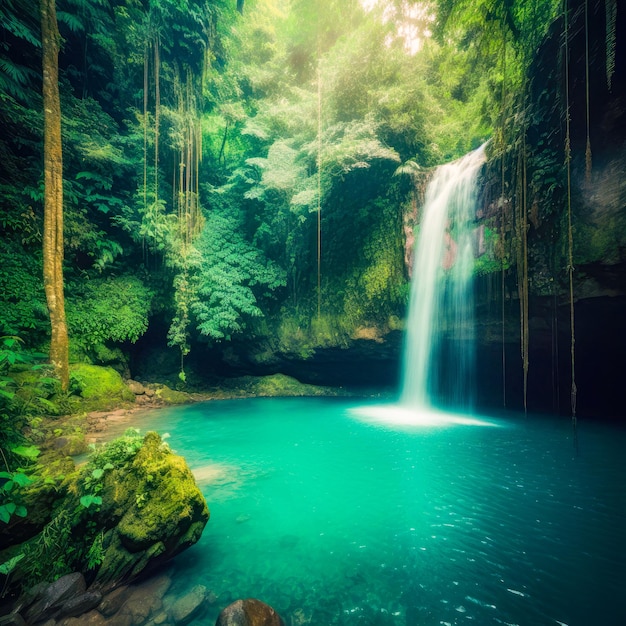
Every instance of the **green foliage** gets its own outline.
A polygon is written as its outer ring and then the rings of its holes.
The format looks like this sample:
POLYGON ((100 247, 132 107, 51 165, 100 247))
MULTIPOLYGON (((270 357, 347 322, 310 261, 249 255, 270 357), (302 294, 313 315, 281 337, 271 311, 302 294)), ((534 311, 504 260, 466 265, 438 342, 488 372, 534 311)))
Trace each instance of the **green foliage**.
POLYGON ((138 429, 134 428, 130 428, 125 431, 123 435, 98 447, 94 446, 92 448, 93 452, 89 462, 82 475, 84 486, 88 491, 94 481, 98 481, 100 485, 105 472, 114 468, 122 466, 130 462, 135 456, 143 444, 143 437, 138 429))
MULTIPOLYGON (((561 3, 524 0, 435 0, 419 18, 409 14, 413 3, 387 2, 368 12, 358 0, 306 0, 249 2, 240 16, 233 0, 170 0, 106 3, 99 0, 58 0, 58 18, 64 45, 60 57, 63 127, 67 315, 74 355, 99 362, 119 361, 120 346, 138 341, 159 306, 172 316, 167 342, 181 350, 181 383, 185 382, 182 361, 199 334, 213 342, 268 332, 261 323, 282 309, 285 317, 310 330, 317 297, 317 220, 321 217, 321 275, 325 321, 317 335, 324 340, 349 333, 366 320, 381 323, 391 315, 400 315, 407 291, 402 258, 401 215, 411 189, 391 176, 400 163, 412 162, 424 170, 476 148, 499 125, 519 128, 527 69, 561 3), (189 231, 180 183, 180 172, 203 183, 188 194, 195 206, 206 207, 206 223, 200 235, 201 220, 189 231), (405 36, 408 31, 422 34, 419 52, 405 36), (190 141, 188 131, 202 126, 202 136, 190 141), (158 129, 156 105, 157 86, 160 100, 158 129), (144 95, 144 62, 148 70, 144 95)), ((44 346, 48 332, 40 256, 42 212, 40 70, 37 8, 20 0, 7 0, 1 5, 0 82, 0 232, 6 244, 0 252, 0 330, 26 338, 29 346, 44 346)), ((529 175, 537 207, 537 232, 546 248, 556 243, 563 175, 554 164, 563 160, 546 145, 529 158, 529 175)), ((621 241, 604 241, 593 222, 579 226, 585 259, 602 247, 617 252, 621 241)), ((510 162, 520 140, 502 128, 498 148, 510 162)), ((491 271, 498 262, 491 255, 478 262, 477 272, 491 271)), ((303 339, 303 354, 314 344, 303 339)))
POLYGON ((168 335, 171 345, 186 346, 187 315, 192 315, 200 333, 214 340, 230 339, 232 335, 243 331, 249 319, 262 316, 262 311, 259 306, 259 302, 269 298, 285 284, 284 272, 245 239, 241 232, 241 222, 233 212, 214 212, 207 215, 205 226, 193 250, 188 252, 185 269, 175 282, 177 289, 177 313, 168 335))
POLYGON ((46 334, 49 322, 42 281, 42 271, 41 258, 39 254, 29 254, 22 250, 13 242, 8 242, 0 251, 0 328, 5 333, 28 338, 30 344, 46 334))
POLYGON ((114 277, 96 278, 87 281, 73 282, 70 286, 70 294, 67 299, 67 315, 70 337, 90 354, 108 343, 136 342, 146 331, 154 293, 138 276, 123 275, 114 277))
POLYGON ((24 506, 15 501, 16 493, 21 488, 29 485, 32 481, 27 475, 22 472, 13 472, 1 471, 0 476, 0 519, 3 523, 8 524, 12 516, 22 517, 26 517, 27 511, 24 506))
POLYGON ((87 364, 76 364, 71 366, 70 377, 70 389, 75 394, 80 394, 82 407, 86 410, 103 410, 118 405, 123 402, 134 402, 134 395, 124 383, 119 373, 110 367, 103 367, 87 364))
POLYGON ((104 504, 103 487, 106 475, 115 469, 122 470, 134 459, 143 442, 136 429, 129 429, 123 436, 95 450, 89 461, 81 470, 74 488, 62 506, 38 535, 24 545, 25 563, 19 567, 27 582, 33 584, 42 580, 53 580, 76 569, 97 567, 103 561, 103 529, 97 515, 104 504))
POLYGON ((7 576, 14 570, 17 565, 25 556, 23 553, 21 553, 0 564, 0 575, 4 575, 7 576))
POLYGON ((30 420, 32 413, 42 412, 48 407, 48 399, 58 385, 58 381, 39 374, 37 362, 43 355, 23 351, 21 341, 18 337, 6 336, 0 338, 0 450, 7 472, 11 472, 11 467, 20 467, 31 464, 39 454, 39 449, 24 438, 23 430, 30 420), (19 367, 21 371, 15 371, 19 367))

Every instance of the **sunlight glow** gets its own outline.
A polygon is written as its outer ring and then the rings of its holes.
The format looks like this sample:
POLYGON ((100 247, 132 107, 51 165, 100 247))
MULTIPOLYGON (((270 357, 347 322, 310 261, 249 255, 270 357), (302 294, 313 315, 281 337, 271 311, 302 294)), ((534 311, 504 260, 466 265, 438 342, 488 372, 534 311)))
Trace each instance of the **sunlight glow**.
POLYGON ((450 413, 427 407, 419 408, 408 407, 400 404, 390 404, 386 405, 374 405, 349 408, 349 413, 361 421, 383 426, 404 428, 421 427, 444 427, 456 425, 481 426, 498 427, 497 423, 463 414, 450 413))
POLYGON ((414 55, 421 49, 424 40, 432 35, 430 25, 434 21, 434 17, 431 6, 427 2, 411 3, 405 1, 399 6, 388 0, 360 0, 365 11, 370 12, 377 7, 381 7, 381 15, 383 23, 393 22, 396 26, 396 35, 387 37, 386 45, 390 47, 397 37, 404 42, 404 47, 408 54, 414 55))

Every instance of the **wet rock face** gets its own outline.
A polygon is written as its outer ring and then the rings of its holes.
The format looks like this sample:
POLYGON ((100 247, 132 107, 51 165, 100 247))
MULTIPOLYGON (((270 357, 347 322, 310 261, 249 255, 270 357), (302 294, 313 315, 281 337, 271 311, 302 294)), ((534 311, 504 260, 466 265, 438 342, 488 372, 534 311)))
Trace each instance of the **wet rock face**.
POLYGON ((247 599, 243 600, 238 600, 222 610, 216 622, 216 626, 285 626, 284 622, 278 613, 270 606, 256 599, 247 599))

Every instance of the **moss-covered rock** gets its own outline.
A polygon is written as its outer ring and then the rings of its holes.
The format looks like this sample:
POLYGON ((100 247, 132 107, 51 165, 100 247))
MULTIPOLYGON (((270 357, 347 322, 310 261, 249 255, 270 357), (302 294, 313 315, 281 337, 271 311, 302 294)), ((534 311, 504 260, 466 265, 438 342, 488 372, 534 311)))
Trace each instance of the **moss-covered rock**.
POLYGON ((187 404, 194 401, 191 395, 185 392, 173 390, 166 385, 162 385, 156 390, 155 395, 166 404, 171 405, 187 404))
POLYGON ((72 366, 70 372, 72 390, 79 393, 83 401, 83 408, 87 411, 110 409, 124 403, 134 402, 134 395, 124 383, 120 374, 111 367, 103 367, 81 363, 72 366))
POLYGON ((157 433, 148 433, 143 440, 143 444, 131 461, 105 472, 101 491, 102 503, 99 516, 108 529, 104 538, 102 561, 96 580, 97 585, 106 587, 135 576, 149 566, 168 559, 195 543, 200 537, 209 517, 207 505, 193 478, 192 474, 183 458, 173 454, 157 433))
POLYGON ((107 589, 127 581, 183 551, 199 539, 209 517, 207 505, 184 459, 174 454, 155 432, 141 437, 131 429, 126 435, 105 445, 78 473, 68 478, 64 489, 66 496, 57 506, 51 519, 42 532, 23 547, 25 557, 20 564, 22 578, 29 583, 75 571, 91 572, 96 588, 107 589))
POLYGON ((220 387, 211 391, 210 397, 215 399, 230 398, 261 397, 291 397, 314 396, 329 396, 340 395, 342 391, 335 388, 325 387, 303 383, 292 377, 282 374, 274 374, 266 376, 245 376, 221 381, 220 387))
POLYGON ((255 396, 266 396, 270 397, 291 396, 308 396, 327 395, 329 390, 316 386, 302 383, 292 377, 281 374, 268 375, 270 376, 244 378, 241 382, 245 382, 255 396))

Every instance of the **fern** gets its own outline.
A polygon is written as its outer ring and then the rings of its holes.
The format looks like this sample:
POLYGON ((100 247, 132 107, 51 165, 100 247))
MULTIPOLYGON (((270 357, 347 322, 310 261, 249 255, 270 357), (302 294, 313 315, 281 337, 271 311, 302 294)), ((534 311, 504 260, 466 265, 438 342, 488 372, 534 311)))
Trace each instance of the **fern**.
POLYGON ((0 92, 8 94, 14 98, 24 103, 28 101, 30 94, 27 88, 32 79, 35 77, 35 72, 28 68, 14 63, 4 57, 0 57, 0 92))
POLYGON ((38 13, 31 7, 22 2, 12 2, 9 0, 3 0, 0 4, 0 21, 2 28, 16 38, 29 43, 37 48, 41 48, 41 43, 36 25, 38 24, 38 13))
POLYGON ((76 33, 81 33, 85 31, 85 27, 83 22, 75 15, 71 13, 63 11, 57 11, 57 17, 59 24, 65 24, 69 28, 71 32, 76 33))
POLYGON ((615 69, 616 35, 617 9, 617 0, 605 0, 606 14, 606 71, 607 85, 610 91, 612 87, 611 83, 613 74, 615 69))

